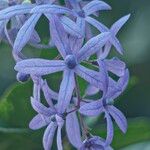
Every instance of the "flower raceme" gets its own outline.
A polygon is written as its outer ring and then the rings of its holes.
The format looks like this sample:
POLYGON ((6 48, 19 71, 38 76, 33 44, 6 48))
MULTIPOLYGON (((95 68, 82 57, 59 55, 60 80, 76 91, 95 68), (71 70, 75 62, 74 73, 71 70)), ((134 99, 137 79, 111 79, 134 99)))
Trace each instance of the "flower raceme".
POLYGON ((37 114, 30 122, 29 127, 34 130, 46 127, 43 137, 43 146, 45 150, 52 150, 53 140, 56 133, 57 149, 59 150, 63 150, 63 144, 61 132, 65 126, 66 132, 68 139, 72 146, 79 150, 112 150, 111 144, 114 136, 113 121, 114 120, 124 134, 127 129, 127 122, 125 117, 121 111, 114 106, 115 99, 123 93, 128 83, 129 77, 129 72, 125 63, 118 58, 114 57, 111 59, 106 58, 110 52, 112 46, 114 46, 119 53, 123 55, 123 48, 116 36, 119 31, 127 21, 129 19, 130 15, 123 17, 113 24, 110 29, 100 22, 95 19, 95 17, 100 17, 100 12, 104 10, 109 10, 112 8, 106 3, 99 0, 86 1, 80 0, 65 0, 63 6, 60 6, 59 0, 38 0, 25 2, 24 0, 10 0, 7 2, 0 2, 1 6, 0 7, 0 34, 5 33, 4 40, 9 42, 12 47, 12 53, 16 62, 15 69, 17 72, 17 80, 21 82, 26 82, 30 77, 33 82, 33 94, 31 97, 31 105, 37 114), (50 60, 39 58, 29 58, 23 54, 22 49, 28 44, 29 44, 37 48, 51 48, 50 42, 57 48, 59 54, 55 59, 50 60), (97 116, 101 115, 103 114, 106 121, 107 129, 106 140, 100 137, 92 134, 88 127, 84 118, 86 117, 97 116), (39 20, 43 15, 47 18, 49 25, 50 38, 47 45, 43 44, 39 34, 38 33, 35 28, 39 20), (52 90, 46 80, 43 79, 45 75, 49 75, 62 71, 63 75, 58 92, 52 90), (83 79, 89 84, 83 96, 80 91, 81 86, 78 81, 78 77, 83 79), (100 92, 102 93, 98 100, 89 98, 89 96, 96 94, 100 92), (100 34, 96 35, 92 33, 91 26, 99 30, 100 34), (48 105, 46 107, 41 100, 41 92, 43 92, 44 97, 48 105), (7 25, 11 20, 12 24, 8 30, 7 25), (115 80, 111 75, 115 76, 115 80), (13 25, 15 22, 16 26, 13 25))

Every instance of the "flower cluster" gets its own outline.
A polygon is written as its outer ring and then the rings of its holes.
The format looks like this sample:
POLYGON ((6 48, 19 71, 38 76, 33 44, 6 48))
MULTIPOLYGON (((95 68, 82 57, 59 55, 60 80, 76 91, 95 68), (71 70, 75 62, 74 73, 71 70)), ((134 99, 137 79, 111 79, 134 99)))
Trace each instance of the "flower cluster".
POLYGON ((107 59, 113 45, 119 54, 123 54, 123 49, 119 41, 116 36, 119 31, 127 21, 131 15, 124 16, 113 24, 110 29, 96 19, 103 10, 111 10, 111 7, 105 2, 98 0, 87 1, 79 0, 65 0, 63 7, 58 0, 38 0, 32 1, 14 0, 0 1, 0 38, 9 42, 12 47, 12 51, 16 64, 15 69, 17 72, 17 81, 24 82, 31 78, 33 82, 33 94, 31 98, 31 105, 37 114, 31 121, 29 125, 31 129, 36 130, 46 126, 43 138, 43 145, 45 150, 50 150, 52 146, 54 135, 57 134, 56 138, 58 150, 62 150, 63 148, 61 132, 65 125, 67 137, 69 141, 76 149, 83 150, 112 150, 111 144, 114 136, 113 119, 124 134, 127 129, 127 122, 125 117, 122 112, 115 107, 114 103, 117 98, 125 89, 128 83, 129 73, 125 63, 116 57, 109 59, 107 59), (59 53, 58 57, 52 60, 48 60, 40 58, 27 58, 22 52, 23 48, 28 44, 32 45, 38 48, 50 48, 52 45, 56 47, 59 53), (104 119, 107 125, 107 135, 105 139, 92 134, 85 121, 85 117, 98 116, 104 114, 104 119), (43 45, 39 35, 35 28, 36 24, 43 15, 48 19, 50 36, 49 42, 47 45, 43 45), (63 72, 63 75, 61 83, 59 87, 59 92, 53 91, 49 86, 46 79, 43 78, 44 75, 49 75, 57 72, 63 72), (78 78, 82 78, 89 84, 84 95, 81 95, 78 78), (48 105, 46 107, 41 100, 41 92, 42 92, 48 105), (100 33, 95 36, 92 32, 92 27, 96 28, 100 33), (91 95, 99 95, 99 99, 90 99, 91 95), (10 25, 8 29, 8 24, 10 25))

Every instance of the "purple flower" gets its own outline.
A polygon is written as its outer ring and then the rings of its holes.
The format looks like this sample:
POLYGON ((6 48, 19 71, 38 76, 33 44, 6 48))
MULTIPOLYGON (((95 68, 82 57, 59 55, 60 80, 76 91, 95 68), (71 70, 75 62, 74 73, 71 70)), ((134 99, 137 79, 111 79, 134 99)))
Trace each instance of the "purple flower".
MULTIPOLYGON (((30 39, 32 36, 32 39, 35 39, 35 36, 31 35, 33 34, 35 30, 34 29, 39 19, 42 15, 43 11, 43 9, 47 11, 43 13, 47 16, 49 16, 51 14, 60 14, 71 13, 71 10, 68 9, 63 7, 52 4, 53 1, 46 4, 45 3, 40 5, 31 4, 27 6, 25 5, 26 7, 21 9, 22 5, 18 6, 19 8, 19 10, 18 11, 14 11, 17 9, 13 8, 15 16, 17 12, 18 13, 26 13, 26 10, 28 10, 28 13, 32 14, 19 31, 17 35, 16 39, 14 43, 13 50, 13 54, 14 52, 15 56, 19 54, 23 48, 27 43, 30 39)), ((37 46, 39 45, 35 45, 33 42, 33 45, 37 46)), ((43 48, 42 44, 41 47, 42 48, 43 48)), ((11 14, 12 16, 12 13, 11 14)))
MULTIPOLYGON (((30 128, 34 130, 40 129, 41 128, 45 126, 47 126, 47 127, 44 133, 43 140, 43 145, 45 150, 47 150, 51 149, 53 138, 57 128, 57 141, 58 149, 62 149, 61 131, 61 130, 64 124, 64 119, 56 112, 58 111, 56 107, 54 105, 53 107, 51 106, 47 107, 42 104, 42 103, 38 101, 33 98, 31 98, 31 103, 34 110, 38 113, 31 121, 29 125, 30 128)), ((49 99, 47 103, 49 104, 49 99)))
POLYGON ((70 102, 75 85, 75 81, 74 76, 75 73, 93 85, 103 90, 103 81, 100 76, 98 72, 89 69, 84 67, 80 63, 88 57, 95 53, 106 43, 109 38, 109 33, 104 33, 93 38, 85 44, 82 48, 78 46, 78 49, 73 49, 77 46, 71 48, 70 45, 71 44, 75 42, 71 40, 69 44, 69 42, 68 37, 66 33, 57 16, 51 18, 51 32, 53 40, 61 55, 64 59, 65 60, 55 60, 33 59, 29 59, 18 62, 16 66, 15 65, 15 70, 16 70, 23 73, 28 74, 40 76, 44 75, 61 71, 64 71, 63 78, 60 88, 58 101, 58 105, 61 109, 62 110, 58 113, 64 113, 70 102))
MULTIPOLYGON (((87 40, 88 40, 93 37, 90 26, 89 25, 87 21, 86 20, 87 17, 93 14, 95 14, 95 12, 103 10, 109 10, 112 8, 109 5, 102 1, 96 0, 94 0, 85 4, 85 2, 74 0, 66 0, 66 5, 73 9, 74 12, 76 17, 76 20, 82 22, 83 27, 81 31, 81 33, 85 35, 87 40)), ((65 23, 66 18, 63 22, 65 23)), ((62 21, 64 19, 63 17, 62 21)), ((71 26, 72 25, 68 26, 71 27, 71 26)))
POLYGON ((100 99, 96 101, 89 103, 88 103, 84 105, 80 108, 80 113, 81 113, 88 116, 95 116, 99 115, 103 113, 105 114, 105 116, 107 123, 107 140, 106 138, 107 144, 110 144, 112 142, 113 136, 113 125, 111 117, 112 118, 113 118, 121 130, 125 133, 127 129, 127 122, 125 117, 122 113, 122 112, 117 109, 117 108, 113 106, 114 99, 116 99, 125 89, 127 85, 129 77, 129 73, 127 69, 126 70, 124 76, 120 77, 116 84, 116 82, 110 78, 109 79, 107 84, 106 82, 106 89, 107 89, 105 93, 103 93, 103 97, 100 99))
MULTIPOLYGON (((28 3, 24 3, 21 1, 14 0, 10 0, 6 3, 8 3, 7 7, 3 7, 6 9, 1 10, 0 13, 0 26, 1 24, 0 31, 0 36, 1 36, 3 40, 7 41, 7 39, 9 43, 13 48, 13 44, 17 35, 18 32, 25 22, 29 17, 30 16, 26 16, 23 14, 28 14, 33 6, 35 5, 28 3), (10 23, 10 27, 8 30, 7 25, 9 21, 10 23)), ((30 39, 29 38, 29 43, 31 44, 35 44, 40 42, 41 41, 39 36, 37 32, 34 30, 32 35, 30 39)))
POLYGON ((119 53, 123 54, 123 49, 119 41, 116 36, 119 31, 129 18, 130 15, 123 17, 113 24, 110 29, 89 15, 93 15, 98 16, 101 10, 109 10, 112 8, 106 3, 99 0, 88 1, 76 0, 65 0, 65 6, 60 6, 58 0, 37 0, 30 2, 23 2, 23 0, 8 0, 8 2, 0 2, 0 37, 4 40, 9 42, 13 48, 13 56, 16 62, 15 70, 18 71, 17 76, 17 80, 22 83, 26 82, 30 78, 33 82, 33 94, 31 97, 31 105, 37 114, 30 122, 29 127, 34 130, 46 127, 43 137, 43 145, 45 150, 50 150, 52 147, 53 140, 56 133, 57 147, 58 150, 63 150, 62 137, 62 130, 65 124, 67 137, 70 143, 78 150, 112 150, 111 145, 114 135, 113 119, 124 134, 127 129, 127 122, 125 117, 121 111, 114 106, 114 103, 117 97, 123 93, 128 83, 129 77, 129 73, 125 63, 114 56, 111 60, 106 58, 108 55, 112 46, 114 46, 119 53), (48 60, 40 58, 33 58, 29 59, 24 55, 22 54, 22 50, 27 44, 29 44, 37 48, 48 48, 53 45, 58 49, 59 55, 53 60, 48 60), (103 114, 107 124, 107 132, 106 139, 97 136, 93 136, 86 123, 83 115, 89 116, 97 116, 103 114), (35 29, 38 21, 43 14, 47 17, 49 25, 50 39, 47 45, 42 44, 40 37, 35 29), (46 80, 42 79, 44 75, 48 75, 57 72, 63 72, 63 77, 59 89, 59 93, 52 90, 49 86, 46 80), (80 85, 77 76, 84 79, 89 85, 82 97, 80 92, 80 85), (97 93, 102 90, 102 95, 98 100, 88 99, 86 97, 97 93), (91 31, 90 25, 95 27, 102 33, 94 37, 91 31), (41 92, 43 95, 47 102, 47 106, 42 103, 41 98, 41 92), (95 54, 97 55, 97 60, 91 59, 95 54), (10 21, 10 27, 8 30, 7 25, 10 21), (116 81, 111 77, 115 75, 116 81))
POLYGON ((123 17, 116 22, 111 26, 111 29, 109 29, 104 25, 98 21, 90 17, 87 17, 86 20, 88 22, 94 26, 101 32, 109 32, 111 33, 111 37, 105 46, 104 50, 100 50, 105 52, 102 53, 104 54, 102 56, 102 54, 99 56, 101 59, 106 58, 110 50, 112 45, 116 48, 117 51, 121 54, 123 53, 123 49, 119 41, 116 37, 117 34, 124 24, 126 23, 130 16, 130 14, 128 15, 123 17))
POLYGON ((84 141, 82 145, 79 149, 80 150, 114 150, 108 145, 107 147, 105 144, 105 140, 97 136, 93 136, 89 138, 84 141))

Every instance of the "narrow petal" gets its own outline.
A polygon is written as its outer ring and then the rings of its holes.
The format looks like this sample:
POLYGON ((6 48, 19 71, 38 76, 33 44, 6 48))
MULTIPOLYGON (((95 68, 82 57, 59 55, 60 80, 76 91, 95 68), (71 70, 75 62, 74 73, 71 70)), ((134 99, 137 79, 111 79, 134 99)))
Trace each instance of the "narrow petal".
POLYGON ((35 26, 41 15, 42 14, 35 14, 31 16, 22 27, 18 33, 14 44, 13 49, 14 53, 18 54, 23 48, 30 39, 33 33, 35 26))
POLYGON ((81 29, 77 24, 67 17, 66 16, 62 16, 64 17, 61 17, 61 23, 63 24, 64 28, 66 31, 67 32, 73 36, 75 36, 79 38, 83 37, 81 30, 81 29))
POLYGON ((79 148, 82 144, 81 135, 80 128, 77 116, 75 112, 72 113, 68 115, 67 114, 66 121, 66 130, 68 138, 70 142, 74 147, 79 148))
POLYGON ((63 128, 58 126, 57 133, 57 149, 59 150, 63 150, 62 141, 61 136, 62 138, 61 133, 61 129, 63 128))
POLYGON ((36 13, 42 13, 46 14, 44 13, 58 14, 69 14, 73 15, 75 13, 71 12, 73 11, 65 7, 56 5, 52 4, 54 5, 46 4, 42 4, 44 5, 39 5, 35 7, 31 10, 31 13, 35 14, 36 13))
POLYGON ((54 109, 45 107, 44 105, 36 100, 33 100, 35 99, 31 97, 31 104, 34 110, 38 112, 38 113, 46 116, 50 116, 56 113, 56 111, 54 109))
POLYGON ((30 43, 40 43, 41 41, 40 37, 36 30, 33 30, 33 32, 30 38, 30 43))
POLYGON ((106 142, 106 146, 110 145, 111 144, 113 139, 114 133, 113 123, 111 118, 109 114, 106 112, 105 111, 105 116, 107 124, 107 133, 106 142))
POLYGON ((29 125, 30 129, 35 130, 39 129, 45 126, 49 123, 50 119, 49 121, 47 120, 49 119, 44 116, 40 114, 36 115, 30 122, 29 125))
POLYGON ((86 17, 85 20, 90 24, 95 27, 101 32, 109 32, 109 29, 104 25, 97 20, 91 17, 86 17))
POLYGON ((104 62, 100 60, 98 60, 98 62, 100 69, 100 77, 103 82, 103 97, 105 97, 107 93, 109 85, 109 76, 107 70, 107 69, 104 62))
POLYGON ((73 54, 75 54, 79 51, 83 44, 84 40, 84 38, 78 38, 74 36, 69 36, 70 45, 71 51, 72 49, 73 54))
POLYGON ((123 54, 123 50, 124 51, 122 46, 118 39, 114 36, 113 35, 110 39, 111 44, 113 45, 120 54, 123 54))
POLYGON ((42 85, 42 90, 44 94, 45 98, 47 102, 50 106, 53 104, 52 99, 58 100, 58 93, 54 92, 48 85, 46 80, 45 80, 42 85))
POLYGON ((126 68, 124 76, 121 77, 118 82, 118 86, 121 88, 122 86, 122 92, 125 90, 128 84, 129 80, 129 70, 127 69, 126 68))
POLYGON ((30 12, 31 10, 35 5, 33 4, 20 4, 22 5, 17 5, 9 7, 0 11, 0 20, 6 19, 10 19, 9 18, 14 16, 17 15, 25 14, 30 12))
POLYGON ((111 31, 115 36, 118 32, 128 20, 130 18, 130 14, 128 15, 127 15, 123 17, 113 24, 111 28, 111 31))
MULTIPOLYGON (((73 53, 75 54, 80 50, 82 46, 84 41, 84 37, 80 38, 73 36, 69 36, 70 47, 73 53)), ((85 31, 84 32, 85 26, 85 20, 79 17, 78 16, 76 23, 79 28, 80 28, 80 32, 83 32, 80 34, 84 35, 85 31)))
POLYGON ((101 33, 101 34, 95 37, 94 37, 87 42, 81 49, 78 53, 77 56, 77 58, 79 62, 86 59, 95 53, 103 47, 109 39, 110 37, 110 33, 108 32, 104 32, 106 33, 101 33))
POLYGON ((50 32, 51 30, 52 39, 58 50, 63 57, 64 59, 66 55, 70 54, 70 48, 69 43, 68 36, 65 30, 64 29, 63 25, 61 24, 60 19, 56 16, 53 15, 53 18, 51 15, 50 26, 50 32))
POLYGON ((69 105, 72 95, 75 85, 74 71, 72 70, 65 70, 63 75, 63 79, 61 83, 60 88, 59 94, 58 101, 57 109, 60 114, 64 113, 67 108, 69 105))
POLYGON ((108 43, 107 41, 105 45, 103 49, 102 47, 99 52, 97 54, 97 58, 103 60, 108 56, 112 46, 112 45, 108 40, 108 43))
POLYGON ((91 85, 88 85, 88 86, 85 92, 85 95, 90 95, 88 96, 93 95, 99 92, 99 88, 96 87, 91 85))
POLYGON ((63 118, 57 115, 55 115, 56 121, 58 126, 57 133, 57 146, 58 150, 63 150, 62 139, 61 131, 64 124, 64 122, 63 118))
POLYGON ((124 75, 125 76, 120 77, 120 79, 116 82, 111 80, 112 82, 111 81, 111 86, 109 87, 108 92, 106 97, 108 98, 106 99, 114 99, 112 100, 116 99, 120 94, 121 96, 121 94, 126 88, 128 84, 129 78, 129 72, 127 68, 124 75))
POLYGON ((105 84, 101 77, 100 73, 84 67, 85 66, 78 65, 75 69, 76 74, 78 75, 92 85, 102 90, 104 89, 104 84, 105 84))
POLYGON ((100 99, 99 101, 95 101, 95 102, 88 103, 82 106, 79 111, 80 111, 81 114, 88 116, 97 116, 101 114, 104 110, 104 108, 102 104, 102 102, 100 99))
POLYGON ((88 4, 83 7, 83 9, 86 14, 86 15, 90 15, 94 13, 95 12, 102 10, 110 10, 111 8, 108 4, 102 1, 97 0, 93 0, 93 1, 88 3, 88 4))
POLYGON ((65 66, 64 61, 58 60, 51 60, 53 61, 42 59, 26 59, 28 60, 24 60, 17 63, 15 67, 15 70, 26 74, 39 75, 39 76, 57 72, 62 71, 64 70, 65 66))
POLYGON ((47 128, 46 129, 44 133, 43 140, 43 145, 45 150, 50 150, 52 146, 53 140, 57 126, 58 125, 54 122, 51 122, 47 128))
POLYGON ((77 18, 76 22, 81 31, 82 35, 85 36, 85 29, 86 23, 84 18, 78 17, 77 18))
POLYGON ((78 1, 76 0, 68 0, 69 4, 71 5, 74 10, 79 11, 80 11, 80 6, 78 1))
POLYGON ((108 109, 107 109, 110 114, 113 118, 119 127, 120 129, 123 133, 126 133, 127 129, 127 119, 126 118, 120 110, 113 106, 108 106, 108 109))
POLYGON ((108 60, 109 59, 104 60, 106 66, 108 71, 110 71, 116 75, 119 76, 119 77, 124 75, 126 67, 125 63, 117 58, 115 58, 108 60))
POLYGON ((86 22, 85 30, 86 34, 85 36, 87 41, 90 40, 93 36, 92 30, 90 25, 86 22))
POLYGON ((3 22, 5 21, 0 21, 0 34, 3 32, 5 23, 3 22))

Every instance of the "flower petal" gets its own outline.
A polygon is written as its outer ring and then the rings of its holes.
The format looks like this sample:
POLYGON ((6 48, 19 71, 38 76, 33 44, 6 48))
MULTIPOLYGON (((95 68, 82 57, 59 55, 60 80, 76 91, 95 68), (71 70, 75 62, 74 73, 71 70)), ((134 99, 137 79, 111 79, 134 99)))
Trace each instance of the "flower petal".
POLYGON ((54 92, 48 85, 46 80, 45 79, 42 85, 42 90, 44 94, 45 98, 47 102, 51 107, 52 104, 52 99, 58 100, 58 93, 54 92))
POLYGON ((40 37, 35 29, 34 31, 33 29, 32 34, 30 38, 30 43, 36 43, 34 44, 39 43, 41 42, 41 41, 40 37))
POLYGON ((60 88, 58 100, 57 109, 60 114, 64 113, 68 106, 70 102, 72 95, 75 85, 74 71, 72 70, 67 70, 67 68, 64 72, 63 77, 63 79, 61 83, 60 88))
POLYGON ((92 85, 102 90, 104 89, 104 84, 105 84, 101 77, 100 73, 96 71, 83 67, 85 66, 78 65, 75 69, 76 74, 78 75, 82 78, 88 82, 92 85))
POLYGON ((51 122, 47 128, 46 129, 44 133, 43 140, 43 145, 45 150, 50 150, 52 146, 53 140, 57 126, 58 125, 54 122, 51 122))
POLYGON ((109 86, 108 92, 106 97, 108 98, 106 99, 113 99, 113 100, 117 98, 126 88, 128 84, 129 78, 129 72, 127 68, 125 71, 125 72, 124 76, 120 77, 120 79, 116 82, 112 80, 108 82, 111 82, 111 86, 109 86))
POLYGON ((91 17, 86 17, 85 20, 90 24, 95 27, 101 32, 109 32, 109 29, 104 25, 97 20, 91 17))
POLYGON ((96 87, 91 85, 92 84, 88 85, 88 86, 85 92, 85 95, 90 95, 88 96, 93 95, 99 92, 99 88, 96 87))
POLYGON ((10 19, 9 18, 14 16, 17 15, 25 14, 30 12, 31 10, 35 5, 33 4, 20 4, 22 5, 17 5, 9 7, 0 11, 0 20, 6 19, 10 19))
POLYGON ((74 10, 79 11, 80 11, 80 6, 78 1, 76 0, 68 0, 69 4, 71 5, 74 10))
POLYGON ((87 41, 91 39, 93 36, 92 30, 90 25, 86 22, 85 29, 86 36, 85 34, 86 38, 87 41))
POLYGON ((36 115, 30 122, 29 125, 30 129, 35 130, 39 129, 45 126, 49 123, 48 118, 47 118, 44 116, 40 114, 36 115))
POLYGON ((36 13, 42 13, 46 14, 44 13, 58 14, 69 14, 74 15, 74 13, 72 12, 73 11, 65 7, 56 5, 52 4, 54 5, 48 4, 42 4, 44 5, 39 5, 35 7, 31 10, 31 13, 35 14, 36 13))
POLYGON ((38 113, 46 116, 50 116, 56 113, 56 111, 54 109, 45 107, 44 105, 36 100, 33 100, 35 99, 31 97, 31 104, 34 110, 38 112, 38 113))
POLYGON ((120 77, 121 76, 123 76, 125 72, 126 67, 125 63, 117 58, 115 58, 108 60, 109 59, 104 60, 106 66, 108 71, 110 71, 120 77))
POLYGON ((107 123, 107 132, 106 145, 107 146, 111 144, 113 139, 114 133, 113 123, 111 118, 109 114, 106 112, 105 111, 105 116, 107 123))
POLYGON ((61 19, 61 23, 62 23, 65 30, 67 32, 73 36, 77 36, 79 38, 83 37, 80 27, 74 22, 72 20, 65 16, 62 16, 61 19))
POLYGON ((126 133, 127 129, 127 121, 125 117, 121 111, 115 107, 113 106, 108 106, 107 110, 108 110, 109 113, 113 118, 119 127, 120 129, 123 133, 126 133))
POLYGON ((83 9, 86 14, 86 15, 90 15, 94 13, 95 12, 102 10, 110 10, 111 8, 108 4, 102 1, 97 0, 93 0, 93 1, 88 3, 88 4, 83 7, 83 9))
POLYGON ((51 16, 50 21, 50 29, 52 37, 52 39, 58 50, 63 57, 64 59, 66 55, 70 54, 70 49, 68 36, 65 30, 64 29, 63 25, 61 23, 60 19, 56 16, 52 15, 54 16, 51 16))
POLYGON ((35 14, 33 15, 27 20, 18 33, 14 44, 13 49, 14 53, 18 54, 23 48, 30 39, 33 33, 35 26, 41 15, 42 14, 35 14))
POLYGON ((104 62, 100 60, 98 60, 98 62, 100 69, 100 77, 103 82, 103 97, 105 97, 107 93, 109 84, 109 76, 104 62))
POLYGON ((77 58, 79 62, 86 59, 91 56, 91 55, 95 53, 103 47, 109 39, 110 37, 110 33, 108 32, 104 32, 106 33, 101 33, 101 34, 90 39, 81 49, 77 54, 77 58))
POLYGON ((26 74, 39 75, 39 76, 57 72, 64 70, 65 66, 64 61, 58 60, 53 60, 53 61, 42 59, 26 59, 28 60, 24 60, 17 63, 15 67, 15 70, 26 74))
POLYGON ((72 112, 74 113, 69 113, 71 114, 67 115, 66 120, 66 130, 68 138, 70 142, 74 147, 79 148, 82 144, 81 135, 80 128, 77 116, 75 112, 72 112))
POLYGON ((115 36, 122 27, 128 20, 130 17, 130 15, 131 14, 127 15, 121 18, 116 22, 112 25, 111 30, 111 31, 115 36))
POLYGON ((116 49, 120 54, 123 54, 123 50, 124 51, 122 46, 118 39, 114 36, 113 35, 110 39, 110 42, 116 49))
POLYGON ((79 110, 81 114, 88 116, 97 116, 101 114, 104 110, 104 108, 102 104, 102 101, 100 100, 98 101, 97 101, 85 104, 82 106, 81 106, 80 110, 79 110))
POLYGON ((108 56, 112 46, 112 45, 108 40, 108 43, 107 41, 103 49, 102 47, 99 52, 98 50, 97 57, 97 58, 102 60, 106 58, 108 56))

